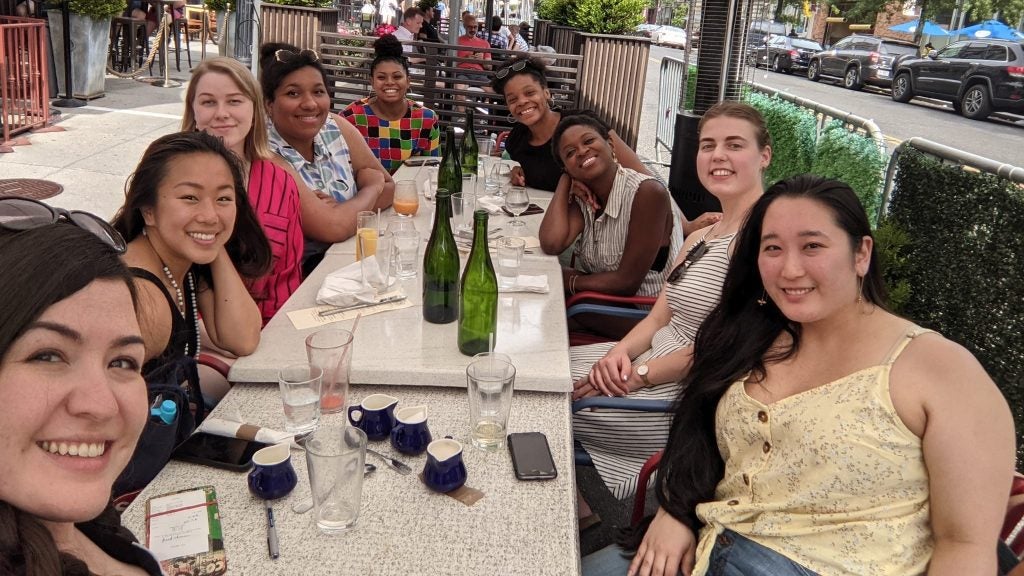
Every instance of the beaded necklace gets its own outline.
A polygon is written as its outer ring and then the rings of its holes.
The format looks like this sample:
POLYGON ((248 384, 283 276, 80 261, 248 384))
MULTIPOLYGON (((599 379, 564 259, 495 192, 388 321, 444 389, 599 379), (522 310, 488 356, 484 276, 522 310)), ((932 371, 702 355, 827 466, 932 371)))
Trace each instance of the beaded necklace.
MULTIPOLYGON (((195 337, 195 347, 193 356, 197 358, 200 354, 201 342, 198 311, 196 300, 196 293, 194 276, 190 269, 186 274, 191 303, 195 337)), ((182 291, 169 268, 158 255, 161 261, 163 271, 170 283, 176 294, 178 310, 184 320, 187 310, 182 291)), ((185 356, 190 356, 189 342, 185 342, 185 356)))

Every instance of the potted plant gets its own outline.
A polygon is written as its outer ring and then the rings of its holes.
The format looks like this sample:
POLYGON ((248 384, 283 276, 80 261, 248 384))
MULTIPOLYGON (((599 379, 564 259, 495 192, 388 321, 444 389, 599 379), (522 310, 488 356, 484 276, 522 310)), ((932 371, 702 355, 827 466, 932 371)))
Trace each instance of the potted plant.
POLYGON ((112 18, 123 13, 127 6, 126 0, 62 0, 55 3, 57 8, 48 11, 49 27, 59 91, 65 95, 64 23, 62 12, 64 1, 68 2, 70 38, 71 43, 72 93, 75 98, 91 99, 103 96, 106 64, 112 18))
POLYGON ((302 49, 317 49, 320 43, 319 32, 338 32, 339 22, 339 10, 335 4, 335 0, 264 0, 261 4, 261 17, 264 42, 284 42, 292 44, 302 49))
POLYGON ((234 52, 236 15, 233 4, 230 0, 205 0, 204 5, 206 9, 212 12, 216 15, 216 24, 218 51, 220 56, 233 56, 234 52))

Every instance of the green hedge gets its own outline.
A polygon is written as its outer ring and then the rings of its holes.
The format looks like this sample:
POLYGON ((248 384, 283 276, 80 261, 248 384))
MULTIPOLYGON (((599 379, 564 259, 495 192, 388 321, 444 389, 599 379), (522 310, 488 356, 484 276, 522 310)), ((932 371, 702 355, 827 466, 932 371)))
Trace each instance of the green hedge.
POLYGON ((791 176, 808 172, 845 181, 856 191, 869 215, 874 219, 880 200, 885 167, 888 159, 871 138, 849 131, 838 121, 832 121, 816 136, 816 118, 813 112, 784 100, 758 92, 749 91, 744 98, 764 116, 773 144, 773 155, 771 164, 765 174, 765 181, 769 184, 791 176))
MULTIPOLYGON (((115 16, 119 16, 127 9, 127 0, 69 0, 69 12, 101 20, 109 19, 115 16)), ((64 3, 59 1, 52 4, 57 7, 61 6, 64 3)))
POLYGON ((1008 181, 991 175, 966 171, 956 166, 944 165, 911 148, 898 157, 894 191, 884 227, 906 237, 887 276, 890 285, 904 283, 911 288, 901 312, 919 324, 936 330, 969 349, 978 359, 1003 392, 1013 412, 1017 431, 1018 463, 1024 464, 1024 286, 1024 192, 1008 181))
POLYGON ((794 175, 810 172, 814 158, 816 125, 814 116, 807 110, 775 97, 752 91, 746 98, 747 102, 759 110, 764 118, 772 139, 772 160, 765 174, 765 181, 770 184, 794 175))

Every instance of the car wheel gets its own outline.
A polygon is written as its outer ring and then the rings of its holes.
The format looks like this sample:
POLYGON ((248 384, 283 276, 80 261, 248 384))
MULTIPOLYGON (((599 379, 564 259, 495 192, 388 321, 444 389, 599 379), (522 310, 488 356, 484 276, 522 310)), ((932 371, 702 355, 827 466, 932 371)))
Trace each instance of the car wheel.
POLYGON ((913 97, 910 74, 905 72, 897 75, 892 83, 891 94, 892 99, 897 102, 904 103, 909 102, 913 97))
POLYGON ((846 71, 843 83, 846 88, 853 90, 860 90, 863 85, 859 70, 856 66, 850 66, 846 71))
POLYGON ((807 78, 812 81, 818 81, 820 78, 820 66, 818 61, 812 60, 809 64, 807 72, 807 78))
POLYGON ((772 60, 772 70, 777 73, 781 73, 782 71, 780 56, 776 55, 772 60))
POLYGON ((969 119, 980 120, 987 118, 992 112, 991 100, 988 87, 984 84, 976 84, 968 88, 961 100, 961 114, 969 119))

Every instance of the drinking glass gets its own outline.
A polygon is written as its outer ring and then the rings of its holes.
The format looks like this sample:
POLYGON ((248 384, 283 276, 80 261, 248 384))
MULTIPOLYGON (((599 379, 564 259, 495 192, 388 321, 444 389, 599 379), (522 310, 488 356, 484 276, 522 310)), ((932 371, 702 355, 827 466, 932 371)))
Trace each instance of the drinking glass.
POLYGON ((530 202, 529 196, 526 188, 518 186, 510 186, 505 199, 505 207, 513 214, 513 218, 508 224, 514 228, 517 227, 525 226, 525 222, 519 218, 528 207, 530 202))
POLYGON ((394 211, 398 214, 405 216, 414 216, 418 210, 419 203, 417 185, 414 180, 399 180, 396 184, 393 205, 394 211))
POLYGON ((362 486, 365 469, 367 435, 357 427, 342 425, 320 426, 304 443, 314 508, 314 522, 324 534, 337 534, 355 527, 360 513, 362 486))
POLYGON ((473 445, 487 451, 496 451, 504 446, 515 378, 515 368, 506 355, 490 352, 475 355, 473 362, 466 368, 470 410, 470 440, 473 445))
POLYGON ((321 414, 338 412, 344 410, 349 387, 351 358, 353 347, 353 336, 350 331, 338 328, 325 328, 306 336, 305 343, 307 358, 310 364, 320 367, 323 371, 320 399, 321 414))
POLYGON ((504 196, 505 192, 502 186, 502 169, 504 162, 499 158, 495 158, 490 164, 490 166, 485 177, 485 188, 489 194, 500 198, 504 196))
POLYGON ((497 240, 497 262, 499 287, 505 289, 512 288, 516 284, 525 248, 525 240, 517 237, 506 236, 497 240))
POLYGON ((490 167, 494 159, 491 157, 494 141, 490 138, 479 141, 478 173, 484 181, 484 188, 485 194, 490 195, 494 194, 497 190, 497 180, 492 176, 490 167))
POLYGON ((379 226, 377 219, 377 213, 372 211, 359 211, 357 215, 356 248, 356 261, 363 259, 362 248, 364 245, 371 248, 370 253, 375 253, 375 241, 378 234, 379 226))
POLYGON ((462 187, 461 192, 464 194, 471 194, 475 199, 476 195, 477 174, 469 173, 462 173, 462 187))
POLYGON ((401 216, 396 214, 391 216, 386 227, 386 231, 394 233, 407 230, 416 231, 415 223, 414 219, 401 216))
POLYGON ((453 213, 453 220, 456 225, 457 230, 472 230, 473 214, 476 208, 476 200, 475 195, 464 190, 463 192, 452 194, 451 198, 453 213))
POLYGON ((363 257, 360 261, 363 284, 375 290, 377 294, 384 292, 391 285, 391 266, 393 259, 393 233, 386 231, 378 234, 374 229, 373 235, 360 235, 358 239, 359 248, 363 257))
POLYGON ((414 278, 417 274, 419 261, 418 254, 420 243, 420 235, 415 229, 407 230, 403 229, 394 232, 396 276, 400 278, 414 278))
POLYGON ((427 177, 424 183, 424 199, 428 201, 433 201, 436 193, 439 170, 439 166, 428 166, 426 169, 427 177))
POLYGON ((279 384, 285 416, 285 431, 293 433, 302 433, 310 431, 316 428, 320 417, 320 397, 323 371, 320 367, 307 363, 300 363, 287 366, 279 371, 279 384))

